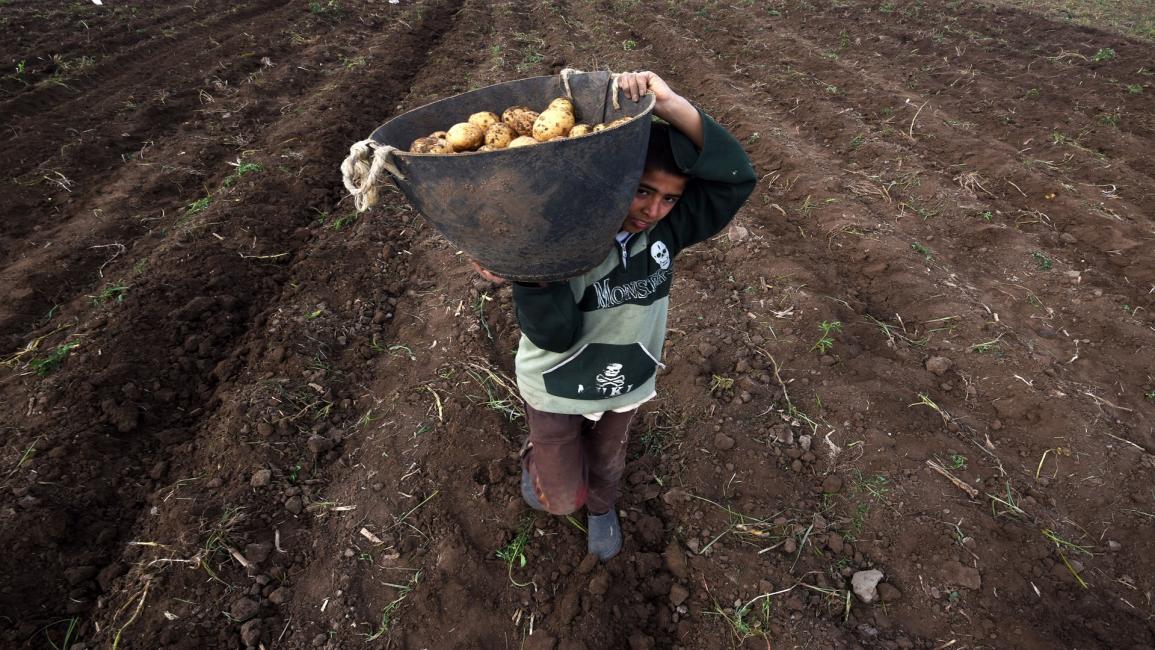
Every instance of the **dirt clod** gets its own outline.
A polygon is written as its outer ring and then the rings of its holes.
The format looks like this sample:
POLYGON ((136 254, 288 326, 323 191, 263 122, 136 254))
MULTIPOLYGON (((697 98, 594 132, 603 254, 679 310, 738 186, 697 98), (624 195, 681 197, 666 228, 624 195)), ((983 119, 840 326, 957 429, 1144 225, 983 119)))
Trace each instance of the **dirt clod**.
POLYGON ((715 448, 724 451, 732 449, 734 447, 735 443, 734 439, 723 433, 717 433, 714 438, 714 444, 715 448))
POLYGON ((611 581, 609 574, 604 572, 600 572, 591 579, 588 589, 591 594, 599 596, 605 594, 609 589, 611 581))
POLYGON ((258 602, 251 598, 241 598, 234 601, 230 607, 230 613, 233 619, 239 622, 247 621, 255 616, 260 611, 260 606, 258 602))
POLYGON ((820 489, 824 493, 834 494, 840 492, 843 485, 843 481, 841 477, 835 474, 831 474, 824 479, 820 489))
POLYGON ((863 603, 868 604, 872 603, 878 599, 878 591, 877 586, 885 576, 880 570, 874 569, 855 572, 852 577, 852 588, 854 593, 863 603))
POLYGON ((928 358, 925 364, 926 369, 936 375, 941 376, 947 372, 953 367, 953 363, 949 358, 941 356, 933 356, 928 358))
POLYGON ((687 588, 680 584, 675 583, 675 584, 671 586, 669 594, 669 602, 675 607, 679 606, 686 601, 689 596, 689 592, 687 588))
POLYGON ((957 561, 947 562, 943 567, 944 573, 944 581, 949 584, 972 590, 980 590, 982 582, 981 575, 977 568, 966 566, 957 561))
POLYGON ((245 622, 241 627, 240 636, 244 645, 248 647, 255 647, 260 641, 262 634, 262 625, 260 619, 255 619, 245 622))

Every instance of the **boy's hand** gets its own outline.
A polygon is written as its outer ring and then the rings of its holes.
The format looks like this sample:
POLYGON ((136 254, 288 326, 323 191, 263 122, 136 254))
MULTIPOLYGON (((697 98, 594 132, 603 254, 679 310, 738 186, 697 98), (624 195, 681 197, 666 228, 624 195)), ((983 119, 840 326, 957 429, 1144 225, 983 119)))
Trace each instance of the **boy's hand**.
POLYGON ((638 72, 629 72, 620 74, 618 78, 618 86, 631 101, 638 102, 646 92, 652 92, 655 96, 656 111, 658 106, 663 106, 677 96, 666 82, 656 74, 650 71, 640 71, 638 72))
POLYGON ((476 261, 471 259, 470 263, 476 272, 485 280, 492 283, 496 286, 500 286, 506 283, 506 279, 496 275, 484 268, 476 261))
POLYGON ((618 88, 631 100, 637 102, 647 92, 653 92, 655 99, 653 114, 669 123, 685 135, 701 150, 704 143, 703 128, 700 116, 696 108, 686 99, 672 90, 668 84, 656 74, 650 71, 620 73, 617 78, 618 88))

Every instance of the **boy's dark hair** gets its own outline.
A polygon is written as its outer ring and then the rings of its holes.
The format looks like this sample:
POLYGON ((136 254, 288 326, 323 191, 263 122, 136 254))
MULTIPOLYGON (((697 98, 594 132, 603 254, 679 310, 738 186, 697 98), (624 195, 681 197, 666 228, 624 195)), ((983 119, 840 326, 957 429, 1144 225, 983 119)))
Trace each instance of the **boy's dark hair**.
POLYGON ((654 121, 651 126, 644 170, 651 171, 660 171, 683 177, 687 177, 678 164, 674 156, 670 140, 672 129, 668 124, 662 122, 654 121))

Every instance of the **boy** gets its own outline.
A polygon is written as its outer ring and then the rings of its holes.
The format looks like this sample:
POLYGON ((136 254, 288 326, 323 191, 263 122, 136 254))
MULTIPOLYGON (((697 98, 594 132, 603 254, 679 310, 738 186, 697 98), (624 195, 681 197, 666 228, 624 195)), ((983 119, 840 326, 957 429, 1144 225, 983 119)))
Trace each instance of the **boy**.
MULTIPOLYGON (((753 189, 756 176, 740 144, 728 132, 674 91, 656 74, 647 71, 619 75, 619 89, 636 102, 646 91, 655 94, 654 114, 669 123, 652 125, 645 169, 615 245, 601 264, 577 278, 546 284, 513 284, 513 300, 522 335, 516 357, 516 373, 530 431, 522 462, 522 496, 531 507, 561 516, 585 506, 588 512, 588 550, 604 561, 618 554, 623 543, 615 505, 624 464, 629 425, 638 407, 655 396, 655 379, 663 347, 674 258, 686 247, 707 239, 725 228, 753 189)), ((478 268, 485 279, 502 280, 478 268)))

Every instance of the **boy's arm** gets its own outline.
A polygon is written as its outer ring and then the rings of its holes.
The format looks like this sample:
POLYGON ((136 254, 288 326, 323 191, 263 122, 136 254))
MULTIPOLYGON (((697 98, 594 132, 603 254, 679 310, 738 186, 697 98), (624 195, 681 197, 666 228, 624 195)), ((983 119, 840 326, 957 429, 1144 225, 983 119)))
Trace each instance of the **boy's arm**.
POLYGON ((724 128, 707 115, 696 110, 700 117, 703 142, 699 148, 694 145, 692 135, 671 130, 670 137, 675 159, 680 167, 691 179, 678 202, 667 217, 658 227, 666 226, 671 231, 676 250, 670 251, 676 255, 681 249, 710 238, 726 227, 752 192, 756 182, 756 175, 740 143, 724 128))
POLYGON ((521 331, 533 344, 542 349, 559 353, 569 350, 580 337, 583 319, 568 282, 555 282, 546 284, 533 284, 513 283, 512 291, 516 315, 521 331))
POLYGON ((671 124, 671 144, 677 164, 686 175, 693 179, 672 211, 658 227, 671 232, 676 254, 681 249, 709 238, 726 227, 753 189, 757 177, 742 147, 730 133, 670 88, 668 84, 652 71, 632 72, 618 76, 618 86, 632 101, 638 101, 645 92, 652 92, 655 97, 653 114, 671 124))

